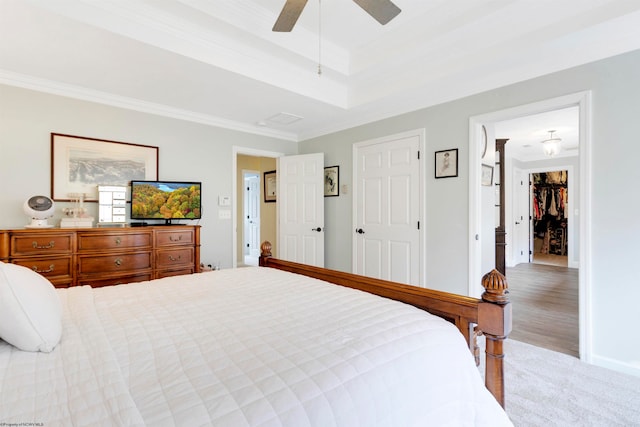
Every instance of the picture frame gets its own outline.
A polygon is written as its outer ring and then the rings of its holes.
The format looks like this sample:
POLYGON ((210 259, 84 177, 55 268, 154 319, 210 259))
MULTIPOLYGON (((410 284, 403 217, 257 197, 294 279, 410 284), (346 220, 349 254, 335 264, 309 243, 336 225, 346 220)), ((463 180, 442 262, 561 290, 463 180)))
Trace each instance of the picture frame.
POLYGON ((339 166, 324 167, 324 197, 330 197, 339 196, 339 166))
POLYGON ((435 152, 435 179, 444 178, 449 178, 458 176, 458 148, 438 151, 435 152))
POLYGON ((263 181, 264 189, 264 203, 273 203, 277 201, 277 170, 269 171, 263 173, 264 177, 263 181))
POLYGON ((84 201, 93 202, 98 202, 98 185, 118 185, 129 186, 131 180, 158 180, 158 168, 159 150, 158 146, 152 146, 65 134, 51 133, 51 198, 56 201, 72 201, 83 195, 84 201))
POLYGON ((494 167, 490 165, 484 164, 482 164, 482 168, 481 183, 484 186, 492 186, 493 184, 493 177, 494 167))

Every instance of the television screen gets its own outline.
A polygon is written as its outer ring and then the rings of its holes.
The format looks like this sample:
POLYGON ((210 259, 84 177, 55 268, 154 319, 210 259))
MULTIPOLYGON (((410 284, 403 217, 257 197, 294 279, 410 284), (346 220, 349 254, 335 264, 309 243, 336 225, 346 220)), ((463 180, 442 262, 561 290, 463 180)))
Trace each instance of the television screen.
POLYGON ((170 224, 172 220, 191 219, 201 219, 201 182, 154 181, 131 181, 131 220, 148 220, 153 219, 164 220, 170 224))

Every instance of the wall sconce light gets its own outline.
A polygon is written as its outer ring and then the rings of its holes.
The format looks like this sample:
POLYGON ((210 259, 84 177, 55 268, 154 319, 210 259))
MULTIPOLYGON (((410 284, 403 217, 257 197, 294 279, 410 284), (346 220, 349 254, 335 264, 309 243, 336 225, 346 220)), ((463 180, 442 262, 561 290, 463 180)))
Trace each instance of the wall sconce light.
POLYGON ((560 151, 561 145, 561 139, 553 135, 556 130, 550 130, 548 139, 542 141, 544 154, 549 157, 553 157, 557 155, 560 151))

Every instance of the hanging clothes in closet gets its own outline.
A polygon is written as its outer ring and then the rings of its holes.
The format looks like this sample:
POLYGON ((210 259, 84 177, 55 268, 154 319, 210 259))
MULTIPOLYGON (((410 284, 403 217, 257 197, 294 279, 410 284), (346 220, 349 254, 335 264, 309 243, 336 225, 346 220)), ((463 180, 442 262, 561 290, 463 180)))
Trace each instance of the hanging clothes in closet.
POLYGON ((555 172, 537 173, 532 174, 533 182, 533 214, 535 239, 541 239, 534 242, 534 251, 545 254, 567 255, 567 219, 568 215, 567 206, 568 195, 567 190, 567 171, 553 171, 555 172))

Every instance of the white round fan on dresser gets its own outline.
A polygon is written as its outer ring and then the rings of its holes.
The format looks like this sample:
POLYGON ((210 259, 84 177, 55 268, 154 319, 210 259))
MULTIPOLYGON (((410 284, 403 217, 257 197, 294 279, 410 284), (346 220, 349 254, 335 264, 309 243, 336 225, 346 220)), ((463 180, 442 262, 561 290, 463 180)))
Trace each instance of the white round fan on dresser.
POLYGON ((32 196, 24 202, 23 209, 25 213, 31 219, 31 223, 25 226, 27 228, 50 228, 54 226, 48 224, 47 219, 54 215, 54 203, 51 198, 44 196, 32 196))

